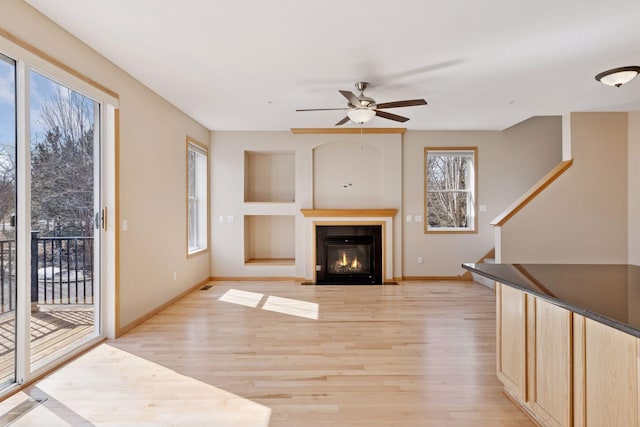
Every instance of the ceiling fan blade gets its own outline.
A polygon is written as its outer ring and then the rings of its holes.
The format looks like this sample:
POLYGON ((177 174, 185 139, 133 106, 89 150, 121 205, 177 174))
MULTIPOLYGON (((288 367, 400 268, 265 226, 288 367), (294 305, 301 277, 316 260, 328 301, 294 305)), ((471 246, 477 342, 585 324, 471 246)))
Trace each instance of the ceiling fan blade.
POLYGON ((350 104, 356 107, 360 107, 361 104, 360 101, 356 95, 349 91, 340 90, 339 92, 348 100, 350 104))
POLYGON ((409 120, 409 118, 390 113, 382 111, 375 110, 376 116, 395 121, 401 122, 405 122, 409 120))
POLYGON ((346 123, 350 120, 348 116, 345 117, 334 125, 334 126, 338 126, 342 125, 346 123))
POLYGON ((296 112, 315 111, 321 111, 340 110, 347 110, 350 108, 324 108, 320 109, 297 109, 296 112))
POLYGON ((413 99, 415 100, 410 100, 390 102, 378 104, 377 107, 379 109, 393 108, 413 106, 427 105, 427 102, 423 99, 413 99))

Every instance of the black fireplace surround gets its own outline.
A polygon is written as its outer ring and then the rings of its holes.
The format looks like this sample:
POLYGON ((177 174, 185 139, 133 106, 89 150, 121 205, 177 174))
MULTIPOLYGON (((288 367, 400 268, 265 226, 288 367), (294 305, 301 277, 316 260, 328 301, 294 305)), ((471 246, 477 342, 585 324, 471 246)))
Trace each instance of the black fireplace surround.
POLYGON ((382 227, 378 225, 338 225, 334 226, 316 226, 316 284, 362 285, 367 284, 382 284, 382 227))

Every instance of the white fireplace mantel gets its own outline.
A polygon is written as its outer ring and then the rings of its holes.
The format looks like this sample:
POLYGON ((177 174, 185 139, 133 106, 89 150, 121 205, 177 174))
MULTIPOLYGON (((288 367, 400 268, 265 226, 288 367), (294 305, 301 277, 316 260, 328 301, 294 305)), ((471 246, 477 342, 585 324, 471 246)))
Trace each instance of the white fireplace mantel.
POLYGON ((398 213, 398 209, 301 209, 305 222, 305 281, 315 282, 315 262, 316 258, 315 239, 316 233, 315 226, 320 225, 382 225, 383 264, 383 281, 390 282, 394 280, 393 255, 393 218, 398 213))

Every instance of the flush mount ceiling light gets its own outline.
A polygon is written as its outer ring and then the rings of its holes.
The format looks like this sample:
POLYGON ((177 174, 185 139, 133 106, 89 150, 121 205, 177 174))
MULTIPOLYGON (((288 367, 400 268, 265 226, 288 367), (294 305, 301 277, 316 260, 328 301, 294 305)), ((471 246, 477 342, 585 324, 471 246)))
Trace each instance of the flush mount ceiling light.
POLYGON ((626 66, 605 71, 595 76, 595 79, 606 85, 619 87, 624 84, 628 83, 640 73, 640 66, 626 66))
POLYGON ((357 109, 353 109, 347 112, 347 116, 348 116, 350 120, 356 123, 363 124, 369 122, 376 114, 374 110, 365 108, 361 108, 357 109))

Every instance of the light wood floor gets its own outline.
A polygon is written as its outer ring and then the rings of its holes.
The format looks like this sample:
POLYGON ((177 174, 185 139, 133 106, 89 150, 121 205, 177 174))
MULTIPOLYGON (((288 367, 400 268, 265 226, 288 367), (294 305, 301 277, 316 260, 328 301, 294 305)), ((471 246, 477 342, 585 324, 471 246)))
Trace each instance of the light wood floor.
POLYGON ((48 399, 12 425, 19 426, 95 425, 196 426, 457 426, 533 426, 523 413, 503 395, 495 373, 495 303, 493 291, 480 285, 466 282, 405 283, 398 286, 303 286, 290 282, 215 282, 210 289, 196 291, 123 337, 100 346, 26 390, 0 403, 0 415, 31 398, 48 399), (234 292, 219 300, 230 289, 262 294, 256 295, 234 292))

